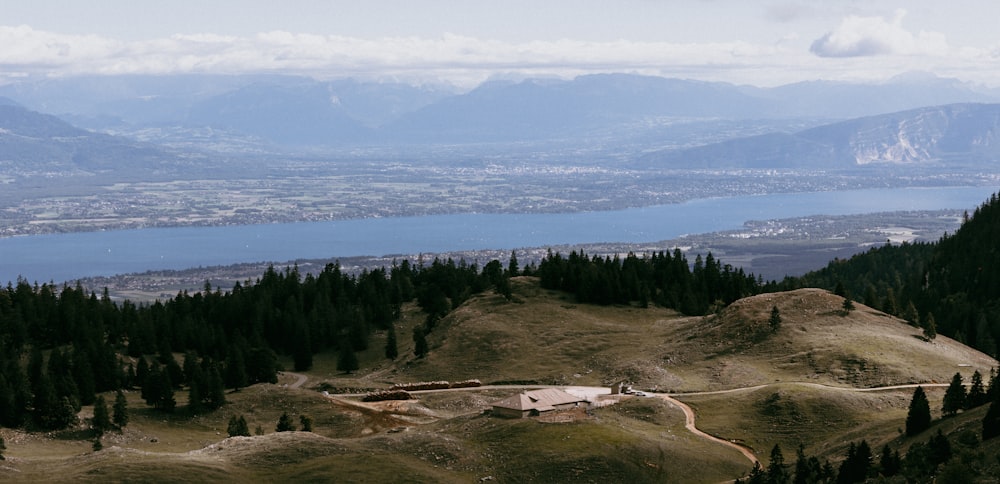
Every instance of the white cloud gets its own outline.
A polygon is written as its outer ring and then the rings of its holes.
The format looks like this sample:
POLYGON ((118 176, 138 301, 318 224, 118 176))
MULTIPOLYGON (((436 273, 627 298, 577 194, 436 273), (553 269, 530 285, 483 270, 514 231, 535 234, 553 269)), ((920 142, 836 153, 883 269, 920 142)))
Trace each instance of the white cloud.
POLYGON ((813 42, 810 48, 811 52, 822 57, 857 57, 887 55, 943 55, 947 53, 948 47, 944 34, 922 31, 915 35, 902 27, 902 20, 906 14, 906 10, 897 10, 893 19, 889 21, 881 17, 847 16, 836 29, 827 33, 813 42))
POLYGON ((184 34, 130 42, 98 35, 71 35, 34 29, 28 26, 0 26, 0 82, 9 82, 27 76, 65 76, 94 74, 273 73, 304 75, 319 78, 359 77, 416 82, 449 82, 469 88, 497 74, 527 77, 566 77, 599 72, 626 72, 760 85, 771 85, 815 79, 866 80, 885 79, 908 70, 925 70, 958 76, 967 71, 973 79, 996 80, 996 54, 988 48, 957 50, 948 55, 939 55, 947 46, 940 34, 910 34, 901 27, 902 14, 890 22, 880 18, 850 17, 837 29, 813 44, 813 54, 793 35, 762 43, 736 41, 695 43, 627 40, 594 41, 564 38, 560 40, 504 41, 463 35, 362 37, 295 33, 278 29, 249 35, 184 34), (877 57, 850 57, 862 54, 883 54, 877 57))
POLYGON ((427 77, 473 77, 482 80, 497 72, 519 71, 532 73, 569 74, 597 71, 632 71, 666 69, 706 64, 717 68, 730 65, 738 67, 775 54, 775 47, 736 42, 692 44, 619 40, 602 42, 567 39, 552 41, 509 42, 449 34, 434 38, 410 37, 388 37, 376 39, 270 31, 250 36, 225 36, 210 34, 176 35, 165 38, 128 42, 92 35, 68 35, 38 30, 26 26, 0 27, 0 70, 9 76, 13 74, 50 75, 212 72, 220 73, 283 72, 319 76, 368 75, 419 75, 427 77))

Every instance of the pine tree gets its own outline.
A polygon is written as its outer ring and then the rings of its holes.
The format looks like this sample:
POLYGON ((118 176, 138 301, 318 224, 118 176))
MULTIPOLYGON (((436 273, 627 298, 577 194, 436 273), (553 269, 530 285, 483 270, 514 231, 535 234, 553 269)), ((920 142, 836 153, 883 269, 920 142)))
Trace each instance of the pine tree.
POLYGON ((337 367, 338 371, 342 371, 348 374, 359 369, 359 362, 357 356, 349 339, 345 338, 341 340, 340 349, 338 354, 337 367))
POLYGON ((775 444, 771 451, 768 465, 765 473, 767 482, 770 484, 786 484, 791 480, 787 470, 785 467, 784 459, 779 445, 775 444))
MULTIPOLYGON (((138 386, 143 387, 145 384, 149 371, 149 367, 148 363, 145 358, 140 356, 136 365, 135 372, 135 381, 138 386)), ((145 390, 143 390, 141 394, 142 397, 145 398, 145 390)))
POLYGON ((986 392, 986 400, 990 402, 1000 399, 1000 373, 997 372, 995 368, 991 368, 990 373, 990 377, 986 392))
POLYGON ((415 345, 414 354, 419 358, 424 358, 429 352, 428 344, 426 340, 426 336, 422 327, 416 326, 413 330, 413 338, 415 345))
POLYGON ((849 295, 844 297, 842 305, 842 309, 844 314, 848 314, 855 309, 855 305, 849 295))
POLYGON ((922 387, 918 386, 915 390, 911 399, 906 420, 906 436, 914 436, 925 430, 930 426, 931 418, 929 403, 922 387))
MULTIPOLYGON (((200 411, 204 398, 203 392, 206 386, 206 379, 199 365, 195 365, 185 371, 185 376, 188 380, 189 387, 188 406, 192 413, 196 413, 200 411)), ((184 363, 187 363, 187 358, 184 363)))
POLYGON ((950 384, 945 393, 942 404, 942 413, 946 416, 954 416, 961 409, 965 407, 966 399, 966 392, 961 374, 956 372, 950 384))
POLYGON ((111 422, 106 402, 103 395, 98 395, 93 406, 93 413, 92 428, 100 434, 108 431, 111 427, 111 422))
POLYGON ((296 429, 294 424, 291 418, 287 413, 283 413, 280 417, 275 430, 278 432, 295 431, 296 429))
POLYGON ((886 443, 882 450, 879 465, 881 475, 885 477, 891 477, 897 474, 900 468, 900 457, 898 451, 892 451, 886 443))
POLYGON ((982 421, 982 439, 985 440, 995 437, 1000 436, 1000 400, 994 399, 990 405, 982 421))
POLYGON ((387 334, 387 337, 385 347, 385 356, 387 359, 394 360, 398 357, 398 346, 396 333, 394 327, 394 325, 390 323, 387 334))
POLYGON ((310 335, 308 327, 303 321, 300 321, 295 331, 292 352, 294 371, 307 371, 311 369, 313 365, 313 355, 310 335))
POLYGON ((313 432, 312 423, 313 423, 312 418, 306 415, 300 415, 299 421, 300 419, 301 430, 305 432, 313 432))
POLYGON ((767 484, 767 477, 765 472, 761 466, 760 461, 755 461, 753 466, 746 480, 746 484, 767 484))
POLYGON ((772 333, 777 332, 780 328, 782 321, 779 309, 775 306, 772 306, 769 321, 769 326, 772 332, 772 333))
POLYGON ((842 462, 838 472, 836 482, 839 484, 848 484, 862 482, 866 479, 871 468, 872 460, 872 456, 870 448, 864 439, 858 444, 850 443, 846 459, 842 462))
POLYGON ((969 409, 984 405, 988 400, 981 373, 977 370, 972 374, 971 382, 968 394, 966 398, 966 403, 965 408, 969 409))
POLYGON ((205 404, 209 409, 214 410, 219 408, 226 404, 225 389, 222 377, 217 366, 213 363, 208 370, 206 391, 205 400, 205 404))
POLYGON ((249 380, 247 366, 244 359, 244 355, 238 346, 232 345, 227 353, 225 368, 226 372, 226 384, 237 391, 247 386, 249 380))
POLYGON ((515 277, 520 275, 520 271, 518 262, 515 251, 512 250, 509 260, 507 270, 507 277, 515 277))
POLYGON ((243 436, 250 437, 250 432, 247 422, 243 415, 237 417, 234 415, 230 417, 227 427, 227 432, 230 437, 243 436))
POLYGON ((119 390, 116 395, 115 402, 113 406, 113 414, 112 419, 114 424, 120 429, 127 426, 129 419, 127 404, 127 400, 123 392, 119 390))
POLYGON ((918 326, 919 321, 919 317, 918 312, 913 302, 909 301, 901 316, 904 320, 908 322, 911 326, 918 326))
POLYGON ((932 340, 936 338, 937 332, 937 327, 935 318, 932 313, 928 312, 923 321, 922 327, 923 329, 923 336, 928 340, 932 340))

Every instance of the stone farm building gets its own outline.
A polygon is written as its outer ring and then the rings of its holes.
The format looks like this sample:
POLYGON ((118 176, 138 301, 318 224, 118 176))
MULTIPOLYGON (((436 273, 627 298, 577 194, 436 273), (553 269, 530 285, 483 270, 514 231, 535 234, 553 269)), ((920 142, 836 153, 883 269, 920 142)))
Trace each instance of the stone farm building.
POLYGON ((541 389, 537 390, 525 391, 496 402, 492 403, 492 415, 511 418, 519 418, 538 415, 553 411, 573 408, 588 403, 585 399, 558 389, 541 389))

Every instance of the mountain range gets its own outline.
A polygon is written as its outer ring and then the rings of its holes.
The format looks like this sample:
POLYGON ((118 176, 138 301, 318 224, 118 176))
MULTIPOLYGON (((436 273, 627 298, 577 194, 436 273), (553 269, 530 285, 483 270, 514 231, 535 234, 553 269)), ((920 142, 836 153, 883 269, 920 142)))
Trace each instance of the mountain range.
POLYGON ((570 80, 528 79, 517 81, 490 81, 464 93, 451 86, 418 86, 389 82, 368 82, 349 79, 329 81, 287 76, 122 76, 51 79, 0 85, 0 96, 6 96, 33 110, 57 115, 81 127, 98 130, 124 130, 208 127, 265 139, 279 146, 402 145, 441 143, 540 141, 566 138, 584 140, 609 130, 629 133, 706 120, 764 120, 809 118, 811 125, 944 104, 1000 102, 1000 92, 954 80, 912 73, 878 85, 820 81, 767 88, 627 74, 584 75, 570 80))
POLYGON ((583 76, 570 81, 555 80, 495 81, 459 95, 441 88, 345 81, 323 82, 299 78, 269 77, 246 79, 195 77, 169 80, 154 78, 112 78, 119 97, 87 78, 50 81, 33 86, 11 84, 0 88, 0 128, 1 174, 7 177, 49 174, 151 174, 193 169, 211 170, 205 150, 214 149, 190 131, 200 126, 205 137, 224 137, 233 149, 371 146, 394 147, 490 143, 537 143, 545 149, 592 146, 620 155, 622 165, 637 169, 771 169, 848 170, 906 166, 933 168, 977 167, 1000 160, 1000 104, 979 102, 1000 99, 992 93, 938 78, 901 79, 887 85, 803 84, 764 89, 713 83, 618 74, 583 76), (917 104, 921 100, 977 100, 836 120, 834 116, 917 104), (58 117, 36 111, 39 105, 73 110, 58 117), (183 145, 168 143, 161 134, 173 130, 171 136, 188 137, 183 145), (74 96, 55 94, 61 85, 74 96))
POLYGON ((847 169, 871 166, 904 165, 927 165, 938 163, 980 165, 985 162, 996 163, 1000 158, 1000 104, 951 104, 854 119, 821 126, 794 133, 773 133, 731 140, 683 150, 660 151, 646 156, 643 162, 673 168, 695 167, 706 168, 770 168, 847 169))
POLYGON ((188 164, 183 161, 191 157, 169 151, 151 144, 138 142, 128 138, 95 132, 76 127, 54 116, 40 113, 22 107, 11 101, 0 98, 0 174, 6 175, 50 177, 54 176, 135 173, 151 174, 161 171, 173 171, 188 164))

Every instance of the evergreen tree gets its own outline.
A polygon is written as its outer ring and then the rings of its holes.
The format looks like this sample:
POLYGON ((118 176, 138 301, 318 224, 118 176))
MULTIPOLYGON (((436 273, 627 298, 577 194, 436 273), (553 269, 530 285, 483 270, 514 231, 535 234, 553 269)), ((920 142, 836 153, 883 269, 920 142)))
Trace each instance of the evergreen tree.
POLYGON ((387 337, 385 347, 385 356, 387 359, 394 360, 398 357, 398 346, 396 333, 394 327, 394 325, 390 323, 387 334, 387 337))
POLYGON ((919 315, 917 310, 913 302, 909 301, 901 316, 905 320, 912 326, 918 326, 919 320, 919 315))
POLYGON ((855 305, 849 295, 844 297, 842 305, 842 309, 844 314, 848 314, 855 309, 855 305))
POLYGON ((34 396, 33 414, 36 423, 41 429, 52 430, 63 429, 76 421, 76 409, 68 397, 58 397, 54 386, 47 375, 43 373, 40 378, 36 392, 34 396))
POLYGON ((234 345, 229 348, 225 366, 226 372, 226 384, 237 391, 247 386, 248 382, 248 376, 247 365, 245 362, 243 353, 241 349, 234 345))
POLYGON ((92 428, 101 434, 111 429, 111 421, 107 405, 103 395, 98 395, 93 406, 93 413, 92 428))
POLYGON ((768 465, 765 473, 766 475, 766 481, 770 484, 786 484, 790 481, 790 477, 786 468, 785 467, 784 458, 779 445, 775 444, 771 451, 768 465))
POLYGON ((291 417, 289 417, 287 413, 283 413, 280 417, 275 430, 278 432, 295 431, 296 429, 291 417))
POLYGON ((892 451, 887 444, 882 448, 879 464, 880 472, 883 477, 891 477, 895 475, 899 472, 901 462, 898 451, 892 451))
POLYGON ((988 402, 987 395, 984 385, 981 373, 977 370, 972 374, 971 382, 968 394, 966 398, 966 403, 965 408, 970 409, 983 405, 988 402))
POLYGON ((966 396, 966 392, 961 374, 956 372, 952 379, 950 384, 945 393, 942 404, 942 413, 946 416, 953 416, 961 409, 965 407, 966 396))
POLYGON ((986 400, 990 402, 1000 399, 1000 373, 997 372, 995 368, 991 368, 990 373, 990 378, 988 386, 986 392, 986 400))
POLYGON ((205 405, 212 410, 217 409, 226 404, 224 383, 218 368, 214 363, 209 368, 207 378, 207 392, 205 396, 205 405))
POLYGON ((301 430, 305 432, 313 432, 312 423, 313 423, 312 418, 306 415, 300 415, 300 419, 301 430))
POLYGON ((197 356, 192 350, 185 353, 183 360, 182 367, 184 378, 184 382, 189 385, 191 385, 195 378, 196 373, 200 371, 200 367, 197 356))
POLYGON ((882 302, 882 311, 888 314, 896 316, 899 314, 899 309, 896 298, 895 293, 892 287, 886 288, 886 294, 882 302))
POLYGON ((952 451, 950 443, 947 438, 939 428, 935 435, 930 438, 927 445, 931 462, 936 466, 947 462, 952 456, 952 451))
POLYGON ((835 295, 845 298, 848 298, 848 294, 846 289, 842 281, 838 280, 835 287, 834 292, 835 295))
POLYGON ((418 326, 413 328, 413 340, 415 344, 414 352, 417 358, 424 358, 429 352, 428 344, 426 340, 426 336, 422 327, 418 326))
POLYGON ((244 378, 251 383, 277 383, 277 375, 278 365, 277 358, 273 351, 267 348, 252 348, 247 355, 244 378))
POLYGON ((294 343, 292 348, 292 352, 294 371, 307 371, 313 367, 313 354, 310 342, 310 336, 308 328, 304 322, 300 321, 294 335, 294 343))
POLYGON ((800 443, 797 449, 793 484, 811 484, 819 481, 819 474, 821 470, 818 461, 815 457, 811 459, 806 456, 804 445, 800 443))
POLYGON ((520 271, 518 262, 515 251, 512 250, 509 260, 507 270, 507 277, 515 277, 520 275, 520 271))
POLYGON ((753 466, 745 482, 747 484, 767 484, 767 476, 759 461, 755 461, 753 466))
POLYGON ((1000 433, 1000 400, 994 399, 991 403, 982 421, 982 438, 984 441, 998 436, 1000 433))
POLYGON ((923 336, 928 340, 932 340, 936 338, 937 332, 937 326, 935 318, 932 313, 928 312, 923 321, 922 327, 923 329, 923 336))
POLYGON ((772 332, 772 333, 777 332, 780 328, 782 321, 779 309, 775 306, 772 306, 769 321, 769 326, 772 332))
POLYGON ((847 457, 841 464, 837 477, 837 484, 846 484, 862 482, 867 478, 871 469, 872 461, 872 456, 870 448, 865 440, 862 440, 857 446, 852 442, 849 446, 847 457))
MULTIPOLYGON (((149 372, 149 367, 148 363, 144 357, 140 356, 136 365, 136 376, 135 381, 139 387, 144 386, 149 372)), ((142 393, 143 398, 145 398, 145 392, 142 393)))
POLYGON ((340 350, 338 354, 337 367, 338 370, 349 374, 359 369, 359 362, 353 346, 347 338, 341 339, 340 350))
POLYGON ((243 415, 237 417, 234 415, 230 417, 227 427, 227 432, 229 437, 244 436, 249 437, 250 435, 248 424, 243 415))
POLYGON ((931 418, 929 403, 922 387, 918 386, 915 390, 911 399, 906 420, 906 436, 914 436, 925 430, 930 426, 931 418))
POLYGON ((207 383, 205 375, 198 364, 185 371, 185 376, 188 380, 189 387, 188 406, 192 413, 196 413, 200 411, 204 398, 203 393, 207 383))
POLYGON ((129 419, 127 403, 127 400, 123 392, 120 389, 116 394, 116 398, 113 407, 113 414, 112 419, 114 424, 120 429, 127 426, 129 419))
POLYGON ((172 412, 176 405, 173 387, 168 373, 158 365, 154 363, 150 370, 143 388, 144 398, 147 404, 152 406, 157 409, 167 412, 172 412))

